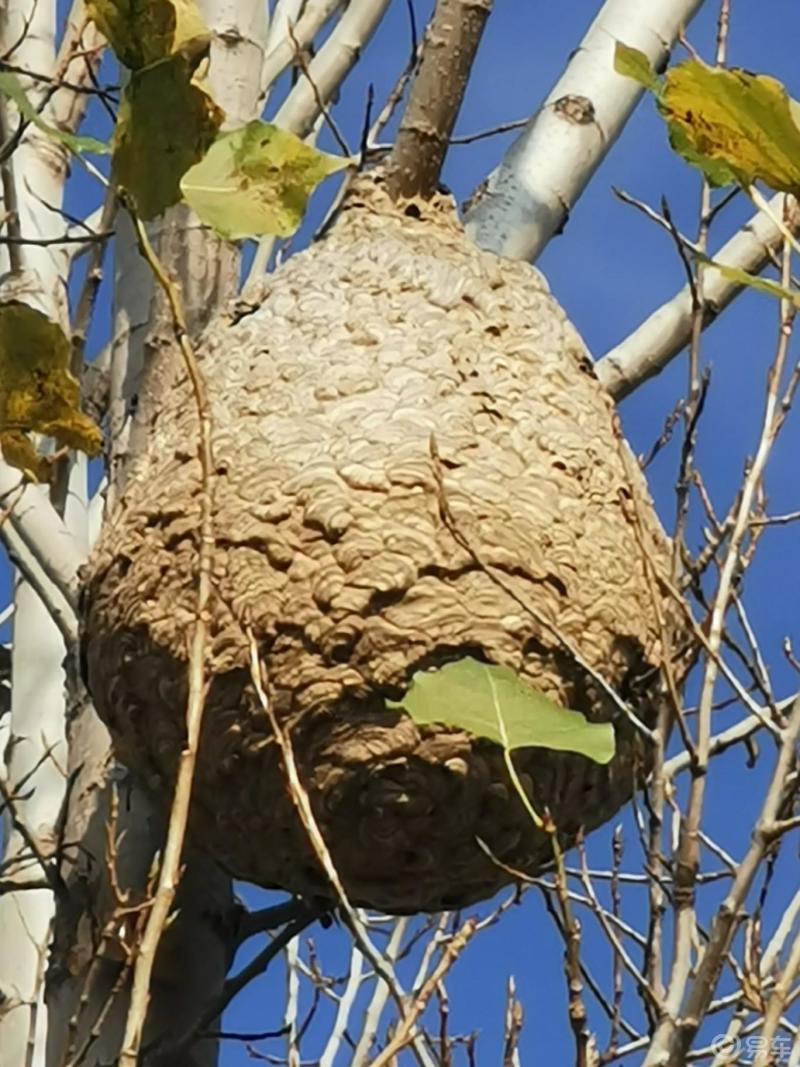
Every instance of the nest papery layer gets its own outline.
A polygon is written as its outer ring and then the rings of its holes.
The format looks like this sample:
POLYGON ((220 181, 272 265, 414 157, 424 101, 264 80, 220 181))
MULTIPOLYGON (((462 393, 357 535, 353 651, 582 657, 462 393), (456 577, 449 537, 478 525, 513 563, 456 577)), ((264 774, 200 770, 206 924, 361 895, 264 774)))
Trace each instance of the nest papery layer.
MULTIPOLYGON (((655 722, 660 664, 671 650, 673 606, 662 598, 656 574, 667 569, 667 550, 639 472, 616 433, 612 404, 596 380, 579 338, 533 268, 480 251, 467 240, 447 202, 392 206, 375 179, 362 178, 327 238, 294 257, 270 278, 260 304, 212 324, 196 353, 210 397, 213 422, 215 533, 209 693, 194 795, 192 830, 238 877, 311 895, 331 895, 291 803, 276 744, 249 677, 249 632, 259 645, 268 699, 290 734, 305 787, 352 901, 399 913, 452 907, 488 896, 511 877, 503 865, 533 873, 552 859, 552 848, 513 793, 499 748, 454 729, 419 727, 384 704, 400 696, 415 671, 468 655, 511 667, 559 703, 616 726, 617 756, 607 767, 573 755, 530 749, 514 754, 521 781, 541 811, 548 806, 565 840, 608 819, 629 796, 648 761, 646 742, 572 652, 619 691, 645 723, 655 722)), ((85 654, 91 691, 124 759, 154 788, 169 791, 183 735, 188 637, 194 619, 200 488, 196 407, 181 362, 173 357, 163 402, 124 496, 104 531, 87 573, 85 654)))

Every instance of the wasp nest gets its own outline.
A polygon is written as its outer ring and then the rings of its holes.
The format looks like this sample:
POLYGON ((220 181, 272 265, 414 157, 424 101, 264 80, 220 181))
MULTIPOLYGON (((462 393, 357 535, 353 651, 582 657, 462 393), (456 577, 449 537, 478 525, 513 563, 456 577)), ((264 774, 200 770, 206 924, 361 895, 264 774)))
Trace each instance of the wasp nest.
MULTIPOLYGON (((604 679, 644 724, 654 724, 663 662, 675 635, 674 612, 656 577, 667 566, 667 547, 638 471, 616 433, 613 406, 595 378, 580 340, 534 269, 476 249, 465 236, 448 200, 393 206, 377 178, 363 177, 326 238, 292 259, 270 278, 262 302, 213 324, 198 347, 213 417, 215 533, 208 697, 191 814, 191 832, 240 879, 328 898, 331 891, 294 811, 278 749, 251 682, 249 633, 258 641, 268 699, 290 736, 300 773, 346 889, 355 903, 395 913, 450 908, 487 897, 510 879, 507 867, 534 873, 552 858, 551 843, 532 824, 509 781, 500 748, 451 727, 422 727, 384 702, 401 696, 415 672, 467 656, 510 667, 560 704, 616 726, 616 756, 604 767, 577 755, 528 748, 514 754, 520 780, 540 809, 548 807, 566 842, 608 820, 630 796, 648 765, 648 741, 597 679, 604 679)), ((118 755, 154 789, 169 793, 184 735, 188 643, 196 596, 200 479, 196 406, 178 357, 145 448, 88 568, 84 650, 91 693, 116 742, 118 755)))

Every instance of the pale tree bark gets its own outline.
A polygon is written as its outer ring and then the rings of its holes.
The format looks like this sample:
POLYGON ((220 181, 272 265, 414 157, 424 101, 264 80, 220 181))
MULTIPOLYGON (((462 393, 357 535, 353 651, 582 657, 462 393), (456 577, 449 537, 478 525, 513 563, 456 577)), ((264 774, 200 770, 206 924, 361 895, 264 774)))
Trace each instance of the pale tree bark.
MULTIPOLYGON (((660 373, 690 342, 694 317, 692 292, 688 283, 645 319, 634 331, 596 362, 597 376, 617 401, 625 398, 646 381, 660 373)), ((783 234, 767 214, 759 212, 713 255, 714 262, 758 276, 769 263, 774 263, 784 240, 783 234)), ((706 329, 719 315, 746 287, 710 267, 704 271, 702 325, 706 329)), ((795 200, 779 193, 771 202, 772 211, 778 216, 783 216, 787 226, 796 234, 800 228, 800 210, 795 200)))
MULTIPOLYGON (((30 855, 37 851, 40 860, 50 858, 57 846, 66 779, 64 640, 45 604, 19 572, 15 579, 11 669, 13 681, 4 770, 5 796, 4 873, 22 883, 43 880, 42 864, 30 855), (20 790, 19 783, 28 781, 28 788, 20 790)), ((0 1065, 43 1064, 47 1014, 44 1004, 44 983, 54 910, 53 888, 25 889, 0 896, 0 933, 4 962, 0 983, 3 1010, 0 1014, 0 1065)), ((64 225, 57 211, 62 202, 67 160, 64 148, 43 136, 35 127, 29 127, 7 165, 7 175, 14 186, 19 234, 36 239, 58 236, 64 225)), ((12 0, 0 17, 0 46, 5 53, 16 42, 12 60, 20 67, 40 72, 55 69, 55 3, 12 0)), ((10 266, 21 269, 34 281, 30 303, 63 325, 67 323, 65 282, 69 265, 65 246, 21 245, 10 266)), ((78 467, 72 483, 71 504, 64 518, 80 546, 86 537, 80 480, 84 467, 78 467)), ((31 498, 43 497, 44 489, 25 490, 31 498)), ((35 100, 36 87, 28 87, 35 100)))
MULTIPOLYGON (((164 816, 125 770, 114 764, 109 735, 74 678, 76 700, 70 717, 69 764, 73 780, 65 837, 81 846, 70 852, 61 870, 67 890, 59 915, 48 992, 52 1021, 47 1040, 47 1062, 54 1065, 79 1059, 89 1067, 116 1060, 126 1022, 131 959, 125 931, 111 930, 110 921, 122 902, 109 883, 109 864, 113 860, 119 887, 137 901, 144 899, 153 859, 164 838, 164 816), (117 840, 109 857, 108 824, 114 810, 117 840)), ((144 1045, 171 1039, 190 1030, 201 1011, 219 994, 231 961, 238 910, 229 878, 210 859, 190 852, 176 904, 178 914, 162 944, 154 973, 144 1045)), ((140 258, 129 219, 118 213, 114 269, 114 328, 110 360, 111 502, 117 498, 147 427, 145 409, 137 421, 131 418, 151 362, 165 338, 165 327, 147 264, 140 258)), ((267 30, 264 4, 257 0, 199 4, 212 33, 209 89, 227 114, 227 125, 242 125, 260 111, 261 73, 267 30)), ((183 206, 177 206, 153 229, 164 263, 180 285, 191 331, 195 336, 219 307, 237 291, 239 251, 200 226, 183 206)), ((205 1067, 217 1062, 217 1041, 200 1039, 167 1061, 191 1067, 205 1067)))
POLYGON ((679 33, 699 10, 703 0, 615 0, 606 0, 556 85, 499 164, 471 196, 466 214, 466 228, 478 245, 507 257, 534 261, 552 237, 563 230, 571 210, 604 157, 612 147, 642 95, 642 86, 614 71, 614 42, 620 41, 645 53, 655 69, 661 70, 679 33))

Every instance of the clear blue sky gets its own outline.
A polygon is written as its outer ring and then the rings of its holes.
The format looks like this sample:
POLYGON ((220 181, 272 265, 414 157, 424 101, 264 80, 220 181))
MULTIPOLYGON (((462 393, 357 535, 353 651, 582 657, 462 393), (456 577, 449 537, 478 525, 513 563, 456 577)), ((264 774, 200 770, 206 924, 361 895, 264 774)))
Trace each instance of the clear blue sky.
MULTIPOLYGON (((553 241, 538 264, 594 354, 601 355, 683 284, 684 274, 668 236, 612 196, 612 184, 654 205, 666 194, 678 227, 688 233, 695 229, 699 189, 698 175, 672 157, 651 103, 645 100, 576 208, 563 235, 553 241)), ((506 976, 513 973, 527 1014, 521 1045, 523 1064, 572 1062, 560 943, 538 897, 534 894, 476 940, 449 979, 452 1032, 480 1029, 478 1063, 499 1064, 506 976)), ((534 0, 496 0, 459 122, 458 133, 467 133, 530 114, 546 94, 601 3, 597 0, 545 3, 534 0)), ((700 429, 698 456, 714 505, 724 515, 739 484, 743 463, 756 444, 762 405, 764 372, 774 350, 777 309, 767 297, 749 294, 741 298, 703 338, 703 361, 714 366, 712 387, 700 429)), ((769 530, 749 581, 746 603, 779 696, 798 687, 780 652, 786 634, 800 647, 800 524, 769 530)), ((792 0, 734 1, 729 53, 731 63, 779 77, 793 95, 800 96, 797 56, 800 12, 792 0)), ((368 83, 374 83, 377 102, 382 99, 408 55, 405 3, 397 0, 343 91, 335 113, 351 144, 357 145, 368 83)), ((746 845, 754 801, 760 796, 770 761, 750 771, 738 749, 721 759, 711 775, 707 828, 737 858, 746 845)), ((647 450, 685 386, 684 359, 621 406, 625 428, 635 452, 647 450)), ((281 1025, 283 975, 279 963, 264 980, 252 985, 227 1014, 226 1028, 248 1031, 281 1025)), ((775 452, 767 480, 772 513, 800 508, 800 425, 794 416, 775 452)), ((443 178, 461 201, 501 157, 510 137, 502 136, 450 151, 443 178)), ((673 443, 649 469, 651 490, 667 527, 671 524, 677 451, 673 443)), ((602 985, 608 986, 608 956, 589 916, 585 916, 585 958, 602 985)), ((710 57, 717 4, 711 0, 689 30, 690 39, 703 56, 710 57)), ((342 936, 336 931, 313 930, 313 937, 327 970, 342 973, 342 936)), ((745 205, 735 204, 720 219, 711 241, 717 248, 749 213, 745 205)), ((630 814, 623 813, 628 870, 641 870, 641 859, 630 814)), ((796 868, 784 860, 776 874, 776 900, 785 898, 796 882, 796 868)), ((609 866, 609 833, 601 830, 590 842, 590 855, 597 866, 609 866)), ((76 185, 72 210, 88 210, 98 195, 81 180, 76 185)), ((645 891, 633 888, 627 898, 629 921, 643 920, 645 891)), ((222 1055, 225 1067, 252 1063, 242 1047, 230 1042, 222 1055)), ((602 1047, 606 1031, 603 1015, 587 997, 602 1047)), ((317 220, 324 207, 324 192, 313 205, 310 222, 317 220)), ((622 1010, 638 1021, 639 1009, 630 996, 622 1010)), ((421 24, 431 5, 414 0, 421 24)), ((244 888, 246 900, 263 897, 244 888)), ((8 579, 0 566, 0 588, 8 579)), ((92 342, 101 343, 99 326, 92 342)), ((336 150, 326 137, 321 145, 336 150)), ((720 891, 709 889, 709 902, 720 891)))

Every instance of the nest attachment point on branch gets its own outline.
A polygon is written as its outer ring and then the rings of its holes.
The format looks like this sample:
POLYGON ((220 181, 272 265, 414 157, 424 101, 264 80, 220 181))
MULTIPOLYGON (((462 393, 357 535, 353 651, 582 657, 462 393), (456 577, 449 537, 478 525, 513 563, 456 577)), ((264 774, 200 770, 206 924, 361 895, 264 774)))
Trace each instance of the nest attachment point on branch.
MULTIPOLYGON (((575 755, 526 748, 513 755, 520 779, 539 811, 549 808, 565 842, 605 822, 628 799, 648 767, 648 743, 595 679, 600 674, 645 724, 654 725, 661 691, 660 669, 676 638, 675 612, 656 577, 668 567, 668 550, 638 469, 615 432, 613 405, 596 380, 581 342, 535 269, 474 248, 445 199, 394 206, 376 177, 359 178, 329 235, 271 275, 258 308, 214 322, 197 348, 213 417, 215 548, 208 692, 191 819, 193 836, 240 878, 312 896, 332 896, 289 795, 279 752, 250 680, 248 632, 256 635, 268 699, 290 737, 304 785, 347 892, 355 904, 401 913, 457 907, 488 896, 512 879, 509 868, 534 874, 552 859, 551 842, 532 823, 509 780, 500 747, 451 728, 422 727, 384 702, 401 696, 415 672, 467 656, 510 667, 558 703, 615 726, 616 756, 605 767, 575 755)), ((196 595, 200 481, 195 403, 178 353, 166 353, 163 399, 123 495, 104 531, 87 571, 84 651, 91 693, 113 734, 119 758, 168 798, 183 740, 188 648, 196 595)))

